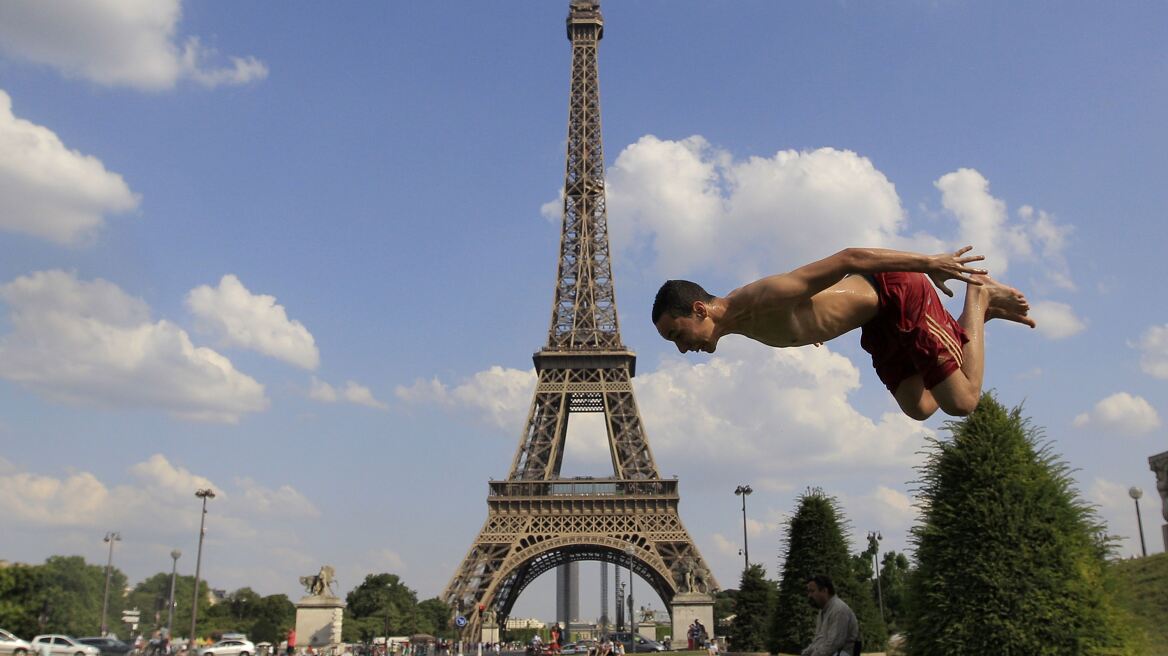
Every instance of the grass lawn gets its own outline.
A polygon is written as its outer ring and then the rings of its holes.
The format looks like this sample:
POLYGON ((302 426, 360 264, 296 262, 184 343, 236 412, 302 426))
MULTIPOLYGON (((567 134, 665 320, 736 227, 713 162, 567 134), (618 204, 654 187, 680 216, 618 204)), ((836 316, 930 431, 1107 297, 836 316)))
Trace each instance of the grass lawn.
POLYGON ((1148 643, 1153 650, 1152 656, 1168 656, 1168 552, 1145 557, 1113 562, 1111 568, 1117 583, 1117 602, 1131 614, 1148 635, 1148 643))

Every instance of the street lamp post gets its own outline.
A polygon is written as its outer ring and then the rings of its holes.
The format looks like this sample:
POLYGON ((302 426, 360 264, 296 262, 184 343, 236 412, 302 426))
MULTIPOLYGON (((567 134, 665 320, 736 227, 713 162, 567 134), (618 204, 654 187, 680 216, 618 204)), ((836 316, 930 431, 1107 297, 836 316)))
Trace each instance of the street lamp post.
POLYGON ((205 533, 205 525, 207 500, 215 498, 215 494, 211 488, 197 490, 194 495, 202 500, 202 510, 197 555, 193 597, 191 613, 192 612, 191 630, 188 643, 193 646, 196 638, 199 591, 201 566, 201 555, 205 533))
POLYGON ((742 498, 743 532, 743 552, 745 569, 749 569, 749 555, 747 537, 746 506, 746 497, 752 493, 752 488, 748 485, 738 485, 735 490, 734 493, 742 498))
POLYGON ((181 551, 177 549, 170 551, 173 563, 169 598, 167 628, 167 638, 170 639, 173 634, 173 617, 175 605, 175 594, 177 565, 177 561, 181 556, 181 551))
POLYGON ((107 613, 110 582, 112 567, 112 556, 114 547, 114 543, 121 540, 119 532, 107 532, 103 540, 109 544, 109 552, 105 576, 105 581, 101 621, 101 635, 104 636, 108 635, 107 613))
POLYGON ((629 557, 629 594, 628 613, 630 617, 630 635, 633 653, 636 653, 638 648, 637 641, 639 627, 635 609, 634 594, 633 588, 634 584, 633 565, 635 550, 634 546, 630 545, 625 549, 629 557))
POLYGON ((616 623, 619 631, 624 631, 627 627, 624 616, 625 614, 624 594, 625 586, 624 582, 617 583, 616 598, 616 608, 617 614, 616 623))
POLYGON ((1129 496, 1134 500, 1140 537, 1141 550, 1143 557, 1147 557, 1146 547, 1139 506, 1139 499, 1142 497, 1143 493, 1141 488, 1133 486, 1129 490, 1129 496))
POLYGON ((873 557, 875 565, 876 582, 877 586, 878 600, 882 621, 884 620, 884 612, 880 579, 879 562, 879 543, 882 539, 882 534, 878 531, 869 531, 868 538, 870 543, 875 541, 877 547, 876 552, 873 557))

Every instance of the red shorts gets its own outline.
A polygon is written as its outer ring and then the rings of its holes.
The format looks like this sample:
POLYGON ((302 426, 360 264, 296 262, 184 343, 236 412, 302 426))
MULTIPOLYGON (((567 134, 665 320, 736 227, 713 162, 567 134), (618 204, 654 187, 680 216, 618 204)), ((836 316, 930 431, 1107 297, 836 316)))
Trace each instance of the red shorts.
POLYGON ((893 392, 902 381, 916 374, 922 375, 925 389, 931 389, 960 368, 964 356, 962 348, 969 340, 963 328, 944 308, 930 279, 922 273, 888 272, 866 276, 875 286, 880 304, 877 316, 862 327, 861 347, 872 356, 873 365, 881 381, 893 392))

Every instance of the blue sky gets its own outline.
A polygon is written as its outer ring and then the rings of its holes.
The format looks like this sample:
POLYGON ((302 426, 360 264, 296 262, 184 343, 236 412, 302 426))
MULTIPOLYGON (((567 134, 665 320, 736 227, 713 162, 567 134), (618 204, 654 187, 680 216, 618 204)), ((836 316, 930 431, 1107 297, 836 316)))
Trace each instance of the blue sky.
MULTIPOLYGON (((370 572, 397 572, 425 598, 439 594, 485 519, 486 480, 506 477, 532 391, 531 354, 546 341, 558 240, 570 53, 563 29, 567 2, 286 4, 93 2, 9 2, 0 7, 0 316, 0 559, 36 562, 53 553, 76 553, 100 563, 106 530, 123 532, 114 561, 136 580, 168 568, 171 548, 185 551, 179 567, 192 572, 198 517, 195 487, 214 487, 203 571, 214 586, 297 594, 296 577, 332 563, 345 591, 370 572)), ((1028 293, 1041 328, 989 325, 986 384, 1010 405, 1024 402, 1130 556, 1139 549, 1129 485, 1141 486, 1148 548, 1161 552, 1159 502, 1146 457, 1167 449, 1168 317, 1163 307, 1168 89, 1165 4, 909 2, 877 3, 606 2, 600 76, 616 285, 624 341, 638 353, 637 398, 660 471, 681 477, 682 519, 724 587, 735 587, 741 565, 738 484, 750 482, 750 554, 775 573, 783 519, 808 485, 838 495, 857 535, 880 528, 886 548, 905 549, 918 451, 941 418, 921 424, 900 417, 852 335, 824 347, 777 351, 729 337, 714 356, 681 356, 656 335, 647 317, 652 295, 665 277, 694 277, 718 293, 855 244, 939 252, 972 242, 995 274, 1028 293)), ((600 425, 575 416, 564 474, 607 474, 600 425)), ((553 583, 545 575, 521 597, 514 614, 551 619, 553 583)), ((584 568, 584 614, 597 612, 593 583, 584 568)))

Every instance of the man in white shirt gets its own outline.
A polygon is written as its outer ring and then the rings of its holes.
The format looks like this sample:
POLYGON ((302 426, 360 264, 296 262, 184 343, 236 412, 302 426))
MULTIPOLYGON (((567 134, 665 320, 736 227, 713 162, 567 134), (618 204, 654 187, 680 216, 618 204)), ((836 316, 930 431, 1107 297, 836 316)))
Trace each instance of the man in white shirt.
POLYGON ((859 630, 857 618, 851 608, 835 595, 834 585, 830 577, 823 575, 817 575, 806 580, 806 586, 809 603, 820 609, 816 620, 815 635, 811 644, 801 652, 801 656, 852 656, 854 647, 859 640, 859 630))

